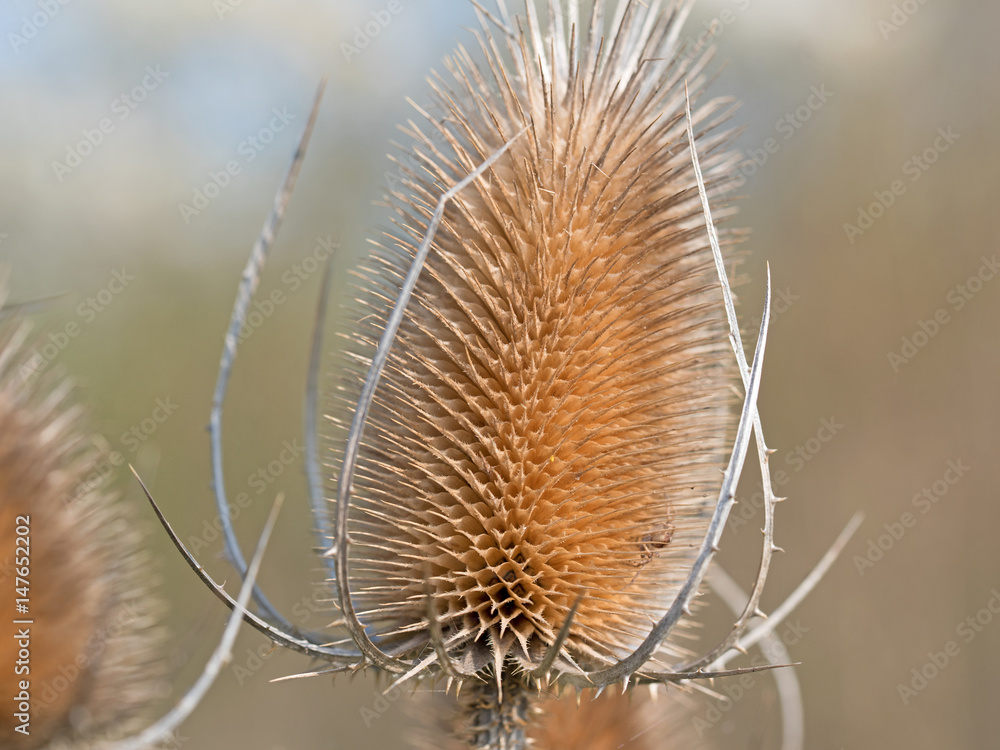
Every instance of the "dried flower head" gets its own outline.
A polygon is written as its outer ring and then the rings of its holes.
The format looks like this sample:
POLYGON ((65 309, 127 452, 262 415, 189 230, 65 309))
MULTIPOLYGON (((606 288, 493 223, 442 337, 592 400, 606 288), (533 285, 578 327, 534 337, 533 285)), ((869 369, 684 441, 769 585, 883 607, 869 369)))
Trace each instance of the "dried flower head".
POLYGON ((8 702, 24 691, 31 696, 29 712, 21 712, 7 705, 0 719, 0 746, 12 748, 35 748, 57 741, 71 745, 129 730, 140 711, 161 694, 164 667, 158 650, 161 603, 150 591, 149 555, 129 513, 115 500, 96 471, 100 454, 82 428, 82 410, 69 401, 70 385, 36 373, 36 364, 21 351, 29 326, 9 323, 0 326, 0 554, 5 560, 6 581, 0 621, 0 692, 8 702), (31 690, 23 691, 21 680, 28 681, 31 690))
MULTIPOLYGON (((462 48, 431 83, 435 106, 410 130, 423 171, 410 173, 392 197, 400 230, 376 250, 363 272, 361 302, 369 309, 356 340, 373 347, 441 195, 507 142, 516 139, 482 179, 457 194, 448 207, 394 343, 367 424, 352 497, 350 591, 367 627, 385 650, 428 643, 427 596, 431 597, 449 655, 466 675, 484 668, 536 670, 576 601, 580 602, 559 663, 595 666, 623 657, 637 646, 675 598, 706 530, 734 420, 729 404, 733 377, 726 322, 684 129, 685 80, 698 87, 705 54, 677 46, 682 3, 668 10, 622 1, 610 20, 599 1, 589 22, 552 0, 544 28, 529 2, 526 24, 503 18, 498 41, 487 19, 478 35, 481 63, 462 48)), ((728 156, 716 151, 724 136, 704 134, 702 148, 708 185, 723 187, 728 156)), ((710 130, 722 108, 715 100, 694 111, 695 126, 710 130)))
MULTIPOLYGON (((494 16, 473 0, 481 19, 476 56, 461 47, 431 83, 433 102, 408 129, 418 164, 388 198, 396 213, 396 231, 376 247, 358 276, 357 330, 350 334, 332 422, 344 444, 333 460, 338 486, 329 514, 314 440, 321 325, 314 336, 307 403, 307 465, 313 514, 328 570, 346 639, 296 631, 255 586, 228 518, 222 457, 222 406, 246 311, 297 175, 317 108, 244 271, 226 338, 210 421, 214 486, 226 551, 257 604, 248 621, 274 641, 329 665, 301 677, 373 667, 401 683, 414 678, 461 686, 459 738, 469 748, 513 750, 547 742, 566 707, 551 700, 561 689, 693 682, 757 669, 724 669, 734 653, 763 639, 822 574, 857 525, 853 522, 809 578, 764 626, 754 622, 773 551, 774 498, 756 403, 769 315, 770 284, 754 358, 747 362, 710 205, 726 195, 735 159, 725 151, 726 101, 713 100, 691 109, 689 88, 697 100, 709 51, 678 43, 691 1, 596 0, 586 18, 575 0, 546 0, 544 22, 530 0, 524 18, 513 18, 500 0, 494 16), (720 540, 753 431, 763 476, 764 540, 756 581, 729 634, 711 651, 692 657, 676 641, 720 540), (745 389, 738 424, 731 413, 731 387, 738 379, 745 389), (549 706, 551 723, 534 721, 549 706)), ((167 527, 196 572, 240 617, 242 607, 210 577, 167 527)))

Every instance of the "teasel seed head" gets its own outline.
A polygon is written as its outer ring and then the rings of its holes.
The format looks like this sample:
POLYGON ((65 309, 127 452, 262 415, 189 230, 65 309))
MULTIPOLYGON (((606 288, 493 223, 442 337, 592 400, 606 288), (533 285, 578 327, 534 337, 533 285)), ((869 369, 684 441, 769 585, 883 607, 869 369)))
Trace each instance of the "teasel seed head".
POLYGON ((0 717, 0 745, 11 748, 74 747, 129 731, 142 708, 162 695, 164 667, 160 654, 162 604, 152 592, 149 553, 142 551, 143 538, 130 514, 107 489, 97 469, 101 453, 83 429, 83 410, 71 402, 69 384, 48 373, 38 373, 37 362, 25 354, 24 341, 29 335, 28 324, 0 320, 0 559, 8 572, 0 605, 0 663, 0 692, 10 700, 20 693, 20 680, 30 681, 30 735, 15 729, 24 723, 6 709, 0 717), (21 627, 31 631, 26 658, 14 636, 21 627), (27 599, 27 612, 15 612, 16 598, 27 599), (29 574, 17 584, 26 590, 15 596, 15 575, 29 574), (15 663, 30 669, 17 672, 15 663))
MULTIPOLYGON (((480 63, 462 47, 431 80, 433 104, 408 129, 421 170, 411 170, 389 200, 397 213, 397 231, 376 248, 360 275, 362 324, 349 340, 361 375, 438 198, 503 144, 515 140, 489 171, 450 202, 384 372, 367 427, 351 513, 351 593, 362 619, 384 649, 424 648, 430 638, 427 597, 460 677, 474 675, 501 683, 503 676, 537 668, 575 602, 579 607, 552 674, 609 664, 634 650, 671 603, 686 576, 714 504, 732 420, 729 389, 734 381, 724 313, 684 132, 685 83, 699 93, 707 51, 682 48, 677 41, 688 4, 620 2, 605 32, 605 2, 596 1, 591 18, 569 18, 561 0, 549 0, 544 24, 529 1, 526 22, 503 22, 500 32, 486 16, 477 35, 480 63)), ((732 156, 724 151, 723 102, 713 101, 694 110, 702 163, 714 202, 728 187, 732 156)), ((354 403, 350 386, 343 386, 344 401, 354 403)))

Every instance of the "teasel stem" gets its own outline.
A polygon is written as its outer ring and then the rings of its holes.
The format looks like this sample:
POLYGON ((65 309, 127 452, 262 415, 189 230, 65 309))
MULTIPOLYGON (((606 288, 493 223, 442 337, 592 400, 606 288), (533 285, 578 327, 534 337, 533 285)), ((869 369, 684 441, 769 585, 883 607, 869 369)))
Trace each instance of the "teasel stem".
POLYGON ((528 746, 527 731, 534 708, 533 703, 535 696, 518 676, 504 670, 499 681, 488 679, 475 681, 468 693, 463 693, 463 719, 467 721, 467 740, 470 750, 525 750, 528 746))

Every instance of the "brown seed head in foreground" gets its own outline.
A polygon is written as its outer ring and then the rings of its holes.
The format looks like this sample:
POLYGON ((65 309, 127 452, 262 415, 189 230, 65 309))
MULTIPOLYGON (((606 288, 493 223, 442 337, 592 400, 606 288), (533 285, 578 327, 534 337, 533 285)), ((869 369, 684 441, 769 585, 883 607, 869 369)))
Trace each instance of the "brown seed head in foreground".
POLYGON ((68 402, 69 385, 36 372, 35 363, 21 351, 28 326, 0 322, 0 557, 8 574, 0 606, 0 691, 5 703, 0 718, 0 747, 20 749, 47 746, 70 746, 131 729, 136 713, 159 695, 163 668, 158 655, 160 604, 149 592, 149 558, 140 551, 142 539, 129 516, 95 477, 98 454, 81 430, 81 410, 68 402), (29 681, 30 721, 15 718, 12 700, 21 692, 21 680, 29 681), (24 612, 15 612, 15 574, 25 580, 17 597, 28 600, 24 612), (15 631, 27 629, 30 637, 15 640, 15 631), (16 663, 31 671, 15 671, 16 663), (28 618, 31 624, 12 624, 28 618))
MULTIPOLYGON (((688 2, 646 4, 624 0, 605 16, 605 2, 596 2, 592 18, 575 18, 559 0, 548 0, 548 21, 540 21, 529 1, 526 19, 483 19, 476 55, 461 47, 432 80, 434 106, 409 130, 422 171, 412 171, 390 201, 398 213, 398 233, 376 250, 362 273, 360 303, 369 317, 352 339, 363 370, 440 194, 526 127, 489 171, 450 203, 389 358, 367 427, 351 513, 351 594, 369 631, 385 650, 428 643, 428 595, 450 655, 464 674, 536 667, 576 601, 581 601, 557 669, 605 666, 633 650, 670 605, 688 572, 715 501, 732 421, 726 321, 685 136, 685 83, 698 92, 707 54, 677 43, 688 2)), ((725 118, 722 101, 700 105, 693 115, 708 186, 715 198, 726 188, 731 156, 719 150, 727 135, 711 133, 725 118)))

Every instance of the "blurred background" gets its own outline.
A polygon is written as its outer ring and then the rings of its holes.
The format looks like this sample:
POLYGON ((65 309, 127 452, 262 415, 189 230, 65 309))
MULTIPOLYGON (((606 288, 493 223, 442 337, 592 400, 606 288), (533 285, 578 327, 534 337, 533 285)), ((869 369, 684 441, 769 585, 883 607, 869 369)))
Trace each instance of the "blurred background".
MULTIPOLYGON (((746 156, 739 224, 751 229, 740 310, 749 327, 758 319, 766 261, 777 293, 760 406, 776 473, 783 472, 776 542, 786 550, 773 565, 764 609, 780 604, 859 508, 867 518, 833 570, 783 629, 803 687, 808 748, 987 748, 1000 736, 1000 582, 998 428, 1000 193, 999 5, 971 0, 702 0, 688 24, 691 39, 713 26, 723 67, 711 90, 740 98, 738 146, 746 156)), ((276 490, 289 497, 261 577, 263 587, 297 625, 319 629, 331 618, 315 557, 298 446, 309 339, 325 249, 335 242, 333 302, 387 213, 373 204, 395 173, 385 156, 398 124, 413 116, 405 97, 426 102, 425 76, 477 22, 468 2, 407 0, 376 35, 359 34, 385 0, 180 0, 166 4, 8 0, 0 5, 0 252, 13 302, 62 295, 36 315, 41 369, 58 368, 74 377, 104 441, 138 466, 180 533, 220 579, 234 580, 212 528, 207 422, 215 373, 239 275, 307 116, 314 89, 324 72, 330 81, 309 155, 258 296, 280 291, 282 302, 261 313, 238 358, 226 407, 225 464, 230 494, 249 498, 234 523, 246 547, 252 545, 276 490)), ((268 651, 261 636, 245 630, 231 666, 181 732, 185 748, 241 747, 268 750, 405 747, 408 698, 377 706, 374 680, 324 677, 277 684, 268 680, 311 667, 300 655, 268 651)), ((170 603, 175 697, 193 681, 220 634, 225 614, 168 544, 124 471, 114 484, 147 522, 170 603)), ((762 676, 734 706, 698 697, 692 710, 708 747, 778 747, 774 681, 762 676)), ((762 522, 756 476, 749 472, 723 543, 722 563, 745 587, 752 581, 762 522)), ((729 614, 710 596, 707 634, 723 633, 729 614)), ((348 322, 333 309, 327 345, 348 322)))

